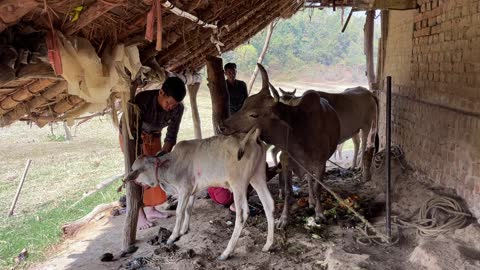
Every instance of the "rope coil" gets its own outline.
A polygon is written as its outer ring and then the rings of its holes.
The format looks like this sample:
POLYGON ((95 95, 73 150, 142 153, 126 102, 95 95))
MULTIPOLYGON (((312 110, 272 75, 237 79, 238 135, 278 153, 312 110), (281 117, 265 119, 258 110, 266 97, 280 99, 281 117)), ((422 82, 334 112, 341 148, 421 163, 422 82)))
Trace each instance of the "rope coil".
MULTIPOLYGON (((396 237, 392 239, 391 243, 385 242, 379 237, 370 233, 367 226, 357 231, 363 235, 356 239, 357 243, 364 245, 375 244, 386 246, 389 246, 398 243, 399 239, 399 232, 400 228, 413 228, 417 229, 416 234, 421 237, 428 238, 432 238, 462 228, 468 223, 468 218, 472 216, 465 211, 455 199, 445 196, 441 196, 428 199, 424 202, 419 210, 418 219, 410 222, 402 219, 396 216, 392 217, 392 228, 395 232, 396 237)), ((385 225, 385 221, 374 225, 376 227, 380 227, 385 225)))

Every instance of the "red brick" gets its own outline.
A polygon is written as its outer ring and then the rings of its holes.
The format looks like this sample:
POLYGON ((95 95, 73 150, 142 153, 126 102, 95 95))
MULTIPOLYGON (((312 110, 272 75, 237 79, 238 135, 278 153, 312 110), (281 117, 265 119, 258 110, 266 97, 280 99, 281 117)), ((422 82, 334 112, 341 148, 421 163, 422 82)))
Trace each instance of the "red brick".
POLYGON ((428 21, 429 20, 425 19, 421 21, 421 28, 424 28, 428 26, 428 21))
POLYGON ((457 73, 463 73, 465 72, 465 68, 463 63, 460 62, 458 63, 453 64, 453 71, 457 73))
POLYGON ((447 22, 444 22, 441 24, 442 30, 440 31, 444 32, 451 31, 452 29, 452 21, 445 21, 447 22))
MULTIPOLYGON (((414 34, 414 35, 417 34, 417 36, 426 36, 430 35, 430 32, 431 28, 429 27, 427 27, 420 30, 421 31, 416 31, 414 34)), ((429 42, 427 41, 429 40, 425 40, 425 43, 429 42)))
POLYGON ((440 33, 442 29, 441 26, 442 25, 436 25, 432 27, 431 30, 431 34, 436 34, 440 33))
POLYGON ((455 8, 454 13, 454 17, 452 18, 458 18, 462 16, 462 7, 459 7, 455 8))
POLYGON ((415 23, 415 27, 414 30, 418 30, 421 29, 421 22, 420 21, 415 23))
POLYGON ((449 41, 452 40, 452 32, 450 31, 448 31, 444 33, 445 41, 449 41))
POLYGON ((475 37, 477 33, 477 31, 478 25, 477 27, 473 26, 469 27, 468 27, 465 32, 465 38, 470 40, 471 39, 475 37))
POLYGON ((472 17, 472 22, 471 20, 472 25, 480 25, 480 12, 476 14, 473 14, 472 17))

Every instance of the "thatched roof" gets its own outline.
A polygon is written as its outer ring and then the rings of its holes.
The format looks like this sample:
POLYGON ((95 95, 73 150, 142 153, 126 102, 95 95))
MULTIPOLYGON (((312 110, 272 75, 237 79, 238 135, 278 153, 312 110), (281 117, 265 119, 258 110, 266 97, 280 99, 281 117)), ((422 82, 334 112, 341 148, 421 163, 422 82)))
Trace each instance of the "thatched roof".
MULTIPOLYGON (((55 75, 50 62, 55 58, 55 48, 49 43, 48 34, 53 28, 67 36, 76 36, 86 38, 99 56, 117 44, 134 45, 138 47, 141 64, 159 72, 165 70, 177 73, 188 71, 198 71, 205 63, 205 56, 219 54, 233 49, 246 41, 264 28, 276 18, 287 18, 305 6, 338 7, 356 4, 360 8, 374 7, 375 0, 352 1, 332 1, 328 0, 316 1, 280 0, 182 0, 170 1, 175 7, 196 17, 205 23, 215 25, 216 29, 209 28, 173 13, 171 9, 164 7, 166 1, 159 0, 6 0, 0 3, 0 126, 6 126, 23 117, 35 121, 41 126, 52 120, 61 120, 74 111, 85 105, 86 101, 80 97, 67 92, 67 84, 62 76, 55 75), (153 2, 161 4, 161 45, 156 40, 152 42, 145 40, 148 14, 152 8, 153 2), (155 46, 162 46, 160 51, 155 46)), ((155 39, 156 22, 151 33, 155 39)))

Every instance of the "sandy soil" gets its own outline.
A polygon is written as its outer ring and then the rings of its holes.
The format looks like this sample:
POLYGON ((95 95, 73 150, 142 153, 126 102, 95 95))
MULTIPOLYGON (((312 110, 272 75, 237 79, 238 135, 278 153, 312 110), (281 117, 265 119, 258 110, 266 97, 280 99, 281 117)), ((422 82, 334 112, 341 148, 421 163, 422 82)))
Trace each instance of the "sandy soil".
MULTIPOLYGON (((291 217, 291 224, 286 231, 275 230, 275 243, 272 251, 266 253, 260 251, 266 239, 266 221, 263 213, 249 218, 231 258, 223 263, 215 259, 225 248, 233 230, 234 217, 227 209, 215 204, 208 199, 198 199, 195 204, 189 233, 177 241, 178 251, 170 251, 161 245, 155 246, 146 243, 156 235, 160 228, 173 229, 174 218, 158 221, 155 227, 138 233, 137 240, 138 251, 128 257, 119 258, 124 215, 113 217, 107 213, 104 217, 88 225, 73 239, 67 240, 52 253, 57 253, 46 262, 30 269, 136 269, 128 266, 134 258, 145 257, 149 261, 141 269, 372 269, 480 269, 480 229, 478 224, 472 224, 462 229, 431 239, 417 237, 413 229, 401 230, 399 243, 393 246, 365 245, 360 244, 355 240, 360 235, 357 230, 351 227, 359 224, 345 217, 330 218, 328 224, 322 224, 319 228, 305 226, 305 220, 313 214, 311 210, 296 203, 291 217), (111 262, 101 262, 99 258, 105 252, 112 252, 117 260, 111 262)), ((326 182, 344 197, 354 194, 359 196, 360 209, 371 221, 382 220, 383 211, 381 194, 383 177, 376 175, 373 180, 367 183, 359 183, 358 176, 347 173, 340 174, 338 170, 333 170, 326 182)), ((411 218, 423 201, 439 193, 439 190, 419 183, 412 172, 403 173, 398 164, 394 163, 394 175, 393 214, 411 218)), ((294 185, 302 188, 295 194, 297 200, 306 196, 306 183, 295 178, 294 185)), ((276 199, 277 180, 275 177, 269 184, 270 190, 276 199)), ((249 201, 253 206, 258 206, 258 200, 254 194, 249 201)), ((281 207, 281 202, 277 200, 277 218, 281 207)), ((449 191, 440 191, 444 194, 449 191)))

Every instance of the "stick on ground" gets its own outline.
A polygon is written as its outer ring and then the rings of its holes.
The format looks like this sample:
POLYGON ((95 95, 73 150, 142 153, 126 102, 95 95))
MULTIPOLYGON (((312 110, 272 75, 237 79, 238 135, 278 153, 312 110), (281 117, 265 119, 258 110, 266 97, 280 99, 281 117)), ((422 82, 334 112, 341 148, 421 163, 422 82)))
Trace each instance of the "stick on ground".
POLYGON ((10 209, 8 213, 8 217, 12 216, 15 207, 19 196, 25 180, 26 178, 27 173, 31 163, 31 161, 32 160, 28 159, 20 182, 16 193, 10 209))

